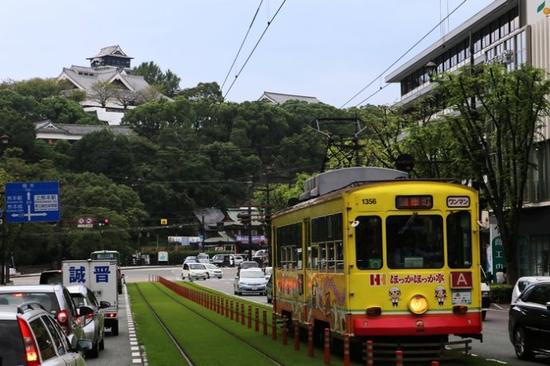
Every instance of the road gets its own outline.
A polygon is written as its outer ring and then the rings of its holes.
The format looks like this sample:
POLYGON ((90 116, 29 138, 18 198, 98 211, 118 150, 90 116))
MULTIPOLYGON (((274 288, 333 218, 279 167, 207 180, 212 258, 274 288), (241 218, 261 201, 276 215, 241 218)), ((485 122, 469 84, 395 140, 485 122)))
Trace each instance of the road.
POLYGON ((483 324, 483 335, 484 339, 483 343, 473 340, 472 353, 477 355, 486 359, 495 359, 506 363, 510 365, 527 366, 546 365, 550 365, 550 358, 547 357, 537 358, 535 362, 529 362, 518 360, 515 355, 513 347, 508 336, 508 312, 506 309, 500 310, 494 304, 492 309, 490 310, 483 324))
MULTIPOLYGON (((119 302, 119 336, 111 336, 110 332, 106 331, 105 338, 105 349, 101 351, 99 357, 95 359, 86 359, 86 366, 101 366, 105 365, 114 366, 119 366, 140 365, 132 362, 132 358, 140 359, 140 355, 132 357, 132 351, 137 351, 131 349, 130 340, 130 336, 128 328, 128 316, 126 304, 126 297, 120 294, 118 298, 119 302)), ((15 285, 36 285, 39 281, 39 276, 27 276, 25 277, 17 277, 13 279, 15 285)))
MULTIPOLYGON (((507 327, 508 319, 508 312, 494 307, 488 314, 483 328, 484 338, 484 343, 474 340, 472 344, 472 354, 485 359, 493 359, 509 365, 525 366, 550 365, 550 358, 537 358, 536 362, 527 362, 518 360, 515 356, 513 348, 509 340, 507 327)), ((127 323, 124 319, 121 323, 120 333, 119 337, 107 337, 106 342, 106 349, 97 360, 89 360, 86 364, 93 365, 107 364, 112 365, 130 365, 127 343, 128 343, 127 323)), ((162 276, 170 280, 181 280, 181 267, 156 267, 124 269, 126 283, 149 281, 152 276, 162 276)), ((236 272, 235 268, 223 268, 224 274, 223 279, 211 279, 197 282, 207 287, 233 295, 233 282, 236 272)), ((38 284, 38 277, 24 277, 15 279, 16 284, 38 284)), ((244 298, 261 303, 266 303, 266 296, 244 296, 244 298)), ((126 317, 126 313, 122 306, 121 317, 126 317)))

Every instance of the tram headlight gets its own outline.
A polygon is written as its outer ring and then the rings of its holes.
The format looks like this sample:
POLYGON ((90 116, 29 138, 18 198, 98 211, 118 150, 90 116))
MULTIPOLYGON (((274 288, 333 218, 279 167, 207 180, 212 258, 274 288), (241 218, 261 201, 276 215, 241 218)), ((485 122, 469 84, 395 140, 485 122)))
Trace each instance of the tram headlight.
POLYGON ((428 309, 428 302, 426 298, 424 296, 420 295, 414 295, 410 300, 408 306, 410 311, 415 314, 420 315, 425 313, 428 309))

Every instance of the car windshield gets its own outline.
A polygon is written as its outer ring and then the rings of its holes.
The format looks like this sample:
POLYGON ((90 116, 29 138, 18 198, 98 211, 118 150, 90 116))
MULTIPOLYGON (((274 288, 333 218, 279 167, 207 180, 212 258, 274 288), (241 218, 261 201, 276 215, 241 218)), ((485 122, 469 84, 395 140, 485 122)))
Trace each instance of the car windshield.
POLYGON ((192 256, 188 256, 190 257, 186 257, 185 260, 187 262, 192 261, 196 261, 196 257, 192 256))
POLYGON ((18 324, 17 320, 0 320, 0 334, 3 334, 0 338, 0 365, 24 365, 26 362, 23 357, 25 354, 24 346, 18 324))
POLYGON ((215 265, 211 264, 205 264, 206 268, 211 269, 217 269, 217 267, 215 265))
POLYGON ((518 288, 520 292, 523 292, 525 289, 529 284, 529 282, 527 281, 519 281, 518 284, 518 288))
POLYGON ((90 305, 84 295, 79 293, 77 294, 71 294, 71 297, 74 303, 77 308, 83 306, 90 306, 90 305))
POLYGON ((241 272, 240 276, 244 278, 264 278, 264 276, 263 272, 259 271, 241 271, 241 272))
POLYGON ((42 284, 61 284, 62 282, 62 276, 61 272, 45 272, 40 275, 39 283, 42 284))
POLYGON ((189 264, 189 269, 194 270, 202 270, 204 269, 204 265, 202 264, 193 263, 189 264))
POLYGON ((52 293, 30 292, 16 292, 12 293, 0 293, 0 305, 20 305, 26 303, 37 303, 41 305, 45 310, 51 312, 49 313, 56 314, 59 310, 59 305, 56 296, 52 291, 52 293))

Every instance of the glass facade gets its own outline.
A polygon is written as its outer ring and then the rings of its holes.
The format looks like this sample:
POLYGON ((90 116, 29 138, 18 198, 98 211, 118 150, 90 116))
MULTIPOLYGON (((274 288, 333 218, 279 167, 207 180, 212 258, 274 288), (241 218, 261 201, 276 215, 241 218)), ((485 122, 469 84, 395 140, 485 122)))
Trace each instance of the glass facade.
MULTIPOLYGON (((437 66, 437 73, 451 72, 471 62, 471 55, 470 50, 473 49, 474 59, 484 55, 484 62, 494 62, 499 61, 507 64, 509 68, 514 68, 527 62, 527 40, 525 31, 519 33, 512 36, 509 35, 517 31, 520 27, 518 9, 514 8, 502 16, 496 19, 489 25, 472 34, 472 47, 470 47, 470 38, 468 35, 456 45, 437 57, 433 61, 437 66), (517 56, 513 57, 515 51, 517 56)), ((401 95, 403 97, 429 84, 429 76, 425 66, 404 78, 401 82, 401 95)))

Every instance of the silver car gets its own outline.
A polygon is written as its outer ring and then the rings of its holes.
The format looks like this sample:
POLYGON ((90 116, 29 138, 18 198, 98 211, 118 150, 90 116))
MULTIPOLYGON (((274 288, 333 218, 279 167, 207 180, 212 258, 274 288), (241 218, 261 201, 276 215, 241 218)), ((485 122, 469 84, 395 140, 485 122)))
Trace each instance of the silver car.
POLYGON ((70 342, 71 347, 75 348, 79 340, 85 339, 82 323, 81 315, 84 316, 84 313, 91 311, 91 309, 84 307, 79 315, 70 295, 64 286, 58 284, 56 285, 28 285, 6 286, 0 286, 0 305, 6 305, 19 306, 25 303, 38 303, 54 317, 63 330, 70 342))
POLYGON ((91 342, 86 340, 79 340, 75 347, 71 347, 62 329, 50 314, 39 303, 29 302, 18 306, 0 305, 0 356, 0 365, 31 365, 54 366, 85 366, 81 353, 91 349, 91 342))
POLYGON ((109 307, 107 302, 99 302, 91 290, 85 286, 81 285, 75 285, 73 286, 68 286, 67 288, 77 308, 81 308, 83 306, 87 306, 94 310, 93 312, 85 316, 83 327, 85 339, 92 341, 92 348, 86 355, 91 358, 98 357, 99 351, 104 349, 104 314, 101 309, 109 307))

